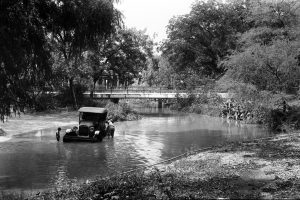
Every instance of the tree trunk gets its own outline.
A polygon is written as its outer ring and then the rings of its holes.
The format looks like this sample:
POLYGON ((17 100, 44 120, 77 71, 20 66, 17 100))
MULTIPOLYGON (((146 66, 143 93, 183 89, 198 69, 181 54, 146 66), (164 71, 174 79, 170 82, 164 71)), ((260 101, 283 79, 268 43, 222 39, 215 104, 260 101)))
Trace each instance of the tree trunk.
POLYGON ((73 98, 73 107, 76 109, 78 109, 78 106, 76 97, 75 93, 74 86, 73 78, 70 78, 69 81, 70 90, 73 98))
POLYGON ((90 98, 94 99, 93 98, 95 89, 95 87, 97 80, 94 79, 93 82, 93 86, 90 92, 90 98))

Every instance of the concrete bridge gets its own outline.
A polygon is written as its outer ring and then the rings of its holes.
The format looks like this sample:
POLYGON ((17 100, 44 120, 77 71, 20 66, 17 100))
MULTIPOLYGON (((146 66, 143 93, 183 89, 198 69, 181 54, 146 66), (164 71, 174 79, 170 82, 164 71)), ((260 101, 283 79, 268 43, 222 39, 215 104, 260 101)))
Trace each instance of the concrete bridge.
MULTIPOLYGON (((92 97, 95 99, 173 99, 177 98, 178 95, 183 98, 187 98, 189 94, 185 93, 176 93, 172 92, 164 93, 149 93, 147 92, 143 93, 130 93, 125 92, 121 93, 109 92, 94 92, 92 97)), ((91 93, 90 92, 86 92, 83 94, 87 97, 91 97, 91 93)))
MULTIPOLYGON (((149 99, 158 100, 159 107, 161 104, 162 106, 162 100, 175 99, 179 96, 179 97, 183 98, 187 98, 188 96, 188 92, 184 90, 172 90, 156 88, 140 88, 138 89, 126 89, 128 90, 120 89, 102 90, 94 91, 92 95, 91 96, 91 92, 86 92, 85 91, 84 96, 89 97, 91 97, 95 99, 110 99, 116 102, 118 102, 120 98, 121 99, 149 99)), ((220 97, 225 99, 230 98, 232 98, 232 94, 226 93, 217 93, 220 97)), ((203 91, 197 91, 197 90, 192 93, 196 95, 196 96, 204 94, 203 91)), ((208 96, 212 94, 210 93, 209 92, 208 96)))

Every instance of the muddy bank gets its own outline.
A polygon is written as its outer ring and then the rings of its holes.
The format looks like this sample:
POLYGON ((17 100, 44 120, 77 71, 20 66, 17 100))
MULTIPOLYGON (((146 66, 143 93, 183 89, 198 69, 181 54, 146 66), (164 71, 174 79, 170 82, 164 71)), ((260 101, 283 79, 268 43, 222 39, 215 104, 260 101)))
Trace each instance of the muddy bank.
MULTIPOLYGON (((257 198, 276 199, 289 198, 294 199, 300 197, 300 182, 300 164, 299 160, 300 156, 300 138, 298 133, 287 135, 280 135, 272 138, 256 140, 252 142, 235 143, 229 144, 221 148, 217 148, 211 151, 208 151, 179 160, 163 168, 164 174, 179 174, 185 179, 192 183, 200 186, 201 194, 197 197, 202 198, 257 198)), ((184 188, 184 193, 191 193, 195 192, 193 188, 184 188)))

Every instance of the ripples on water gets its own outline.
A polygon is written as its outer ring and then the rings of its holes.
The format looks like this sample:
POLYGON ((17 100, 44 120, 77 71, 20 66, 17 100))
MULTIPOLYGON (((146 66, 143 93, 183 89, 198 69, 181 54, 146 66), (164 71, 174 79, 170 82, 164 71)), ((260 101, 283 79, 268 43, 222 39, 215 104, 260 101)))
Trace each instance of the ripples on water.
POLYGON ((44 189, 63 185, 70 180, 77 180, 82 181, 99 176, 107 176, 139 167, 150 165, 191 150, 210 146, 228 141, 249 139, 266 136, 268 132, 259 126, 251 125, 246 125, 232 121, 227 121, 222 119, 190 114, 186 115, 175 114, 169 111, 163 110, 146 110, 140 109, 140 112, 147 114, 143 119, 136 121, 120 122, 116 123, 116 129, 115 138, 111 139, 105 139, 100 143, 69 143, 57 142, 55 138, 56 127, 39 131, 14 136, 11 140, 0 143, 0 190, 9 189, 44 189))

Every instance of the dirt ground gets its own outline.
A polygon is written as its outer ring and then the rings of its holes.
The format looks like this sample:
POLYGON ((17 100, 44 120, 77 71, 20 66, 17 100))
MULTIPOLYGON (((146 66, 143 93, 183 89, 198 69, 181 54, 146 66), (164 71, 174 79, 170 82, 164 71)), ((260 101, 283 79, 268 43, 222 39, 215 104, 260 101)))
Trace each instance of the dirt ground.
POLYGON ((233 143, 226 146, 187 157, 172 163, 164 167, 160 168, 164 173, 178 174, 192 182, 203 183, 200 197, 215 198, 249 198, 272 199, 281 199, 285 198, 292 199, 300 199, 300 133, 294 133, 293 134, 279 135, 273 138, 257 140, 253 142, 233 143))

